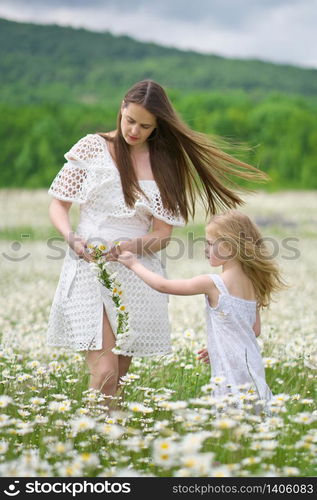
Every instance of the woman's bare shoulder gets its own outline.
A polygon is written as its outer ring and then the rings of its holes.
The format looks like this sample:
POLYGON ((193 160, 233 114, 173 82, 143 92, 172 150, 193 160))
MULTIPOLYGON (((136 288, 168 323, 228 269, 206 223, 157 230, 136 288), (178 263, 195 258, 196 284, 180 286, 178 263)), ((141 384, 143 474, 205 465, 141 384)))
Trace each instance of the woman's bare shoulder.
POLYGON ((114 138, 116 134, 116 130, 112 130, 114 131, 104 132, 102 136, 103 136, 105 140, 112 139, 114 138))
POLYGON ((99 134, 102 139, 105 140, 107 147, 108 150, 114 162, 115 162, 115 155, 114 148, 113 139, 116 134, 116 130, 112 130, 114 131, 105 132, 101 134, 99 134))

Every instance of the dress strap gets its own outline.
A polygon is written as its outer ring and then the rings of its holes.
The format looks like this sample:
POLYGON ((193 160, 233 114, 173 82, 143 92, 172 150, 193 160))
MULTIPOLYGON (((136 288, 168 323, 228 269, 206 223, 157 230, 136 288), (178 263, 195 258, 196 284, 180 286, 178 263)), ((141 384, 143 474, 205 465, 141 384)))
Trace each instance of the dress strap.
POLYGON ((214 283, 217 288, 222 294, 229 295, 229 293, 220 275, 216 274, 209 274, 210 278, 212 279, 214 283))

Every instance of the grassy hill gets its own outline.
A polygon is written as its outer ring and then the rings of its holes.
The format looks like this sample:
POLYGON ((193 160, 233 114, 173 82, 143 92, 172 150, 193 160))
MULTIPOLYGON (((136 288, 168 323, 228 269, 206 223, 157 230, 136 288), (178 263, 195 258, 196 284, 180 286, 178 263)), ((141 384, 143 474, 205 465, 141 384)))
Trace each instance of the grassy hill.
POLYGON ((81 137, 90 132, 112 130, 116 125, 118 106, 125 92, 136 82, 145 78, 152 78, 163 85, 178 112, 193 129, 243 142, 254 148, 251 152, 241 153, 241 158, 268 172, 272 179, 267 189, 294 188, 317 188, 317 70, 300 68, 252 60, 236 60, 140 42, 128 37, 57 26, 20 23, 0 19, 0 115, 6 118, 0 121, 0 187, 48 187, 63 163, 63 154, 81 137))
POLYGON ((317 96, 317 70, 270 63, 257 60, 239 60, 164 47, 153 43, 144 43, 127 36, 115 36, 108 32, 100 33, 54 25, 39 25, 28 23, 21 23, 0 19, 0 63, 1 85, 0 101, 4 102, 20 103, 49 101, 60 102, 80 101, 89 103, 106 102, 110 92, 112 99, 116 95, 120 95, 135 82, 144 78, 152 78, 171 90, 183 92, 240 89, 250 92, 279 92, 309 96, 317 96))

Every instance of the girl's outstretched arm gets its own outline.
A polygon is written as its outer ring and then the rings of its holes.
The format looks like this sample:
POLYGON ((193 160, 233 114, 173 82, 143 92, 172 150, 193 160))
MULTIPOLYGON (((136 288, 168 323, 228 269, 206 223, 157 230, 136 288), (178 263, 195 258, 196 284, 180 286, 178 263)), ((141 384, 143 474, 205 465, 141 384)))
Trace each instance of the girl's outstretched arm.
POLYGON ((212 287, 214 286, 212 280, 206 275, 202 275, 189 279, 185 279, 169 280, 149 270, 138 261, 133 253, 124 251, 118 256, 117 260, 137 274, 144 282, 154 289, 162 293, 177 295, 185 295, 206 294, 210 293, 212 287))

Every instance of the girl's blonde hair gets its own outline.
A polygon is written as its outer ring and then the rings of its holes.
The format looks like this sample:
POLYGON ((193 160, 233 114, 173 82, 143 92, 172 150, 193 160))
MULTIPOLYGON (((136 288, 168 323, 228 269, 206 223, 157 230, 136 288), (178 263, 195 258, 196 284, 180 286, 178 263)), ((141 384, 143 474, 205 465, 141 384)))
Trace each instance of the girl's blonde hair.
POLYGON ((216 237, 219 241, 232 249, 232 256, 238 259, 242 266, 243 270, 250 279, 254 287, 257 299, 257 303, 260 308, 268 307, 273 293, 288 287, 281 277, 279 267, 276 261, 272 256, 256 224, 245 214, 233 209, 220 214, 214 215, 206 227, 206 235, 216 237))

